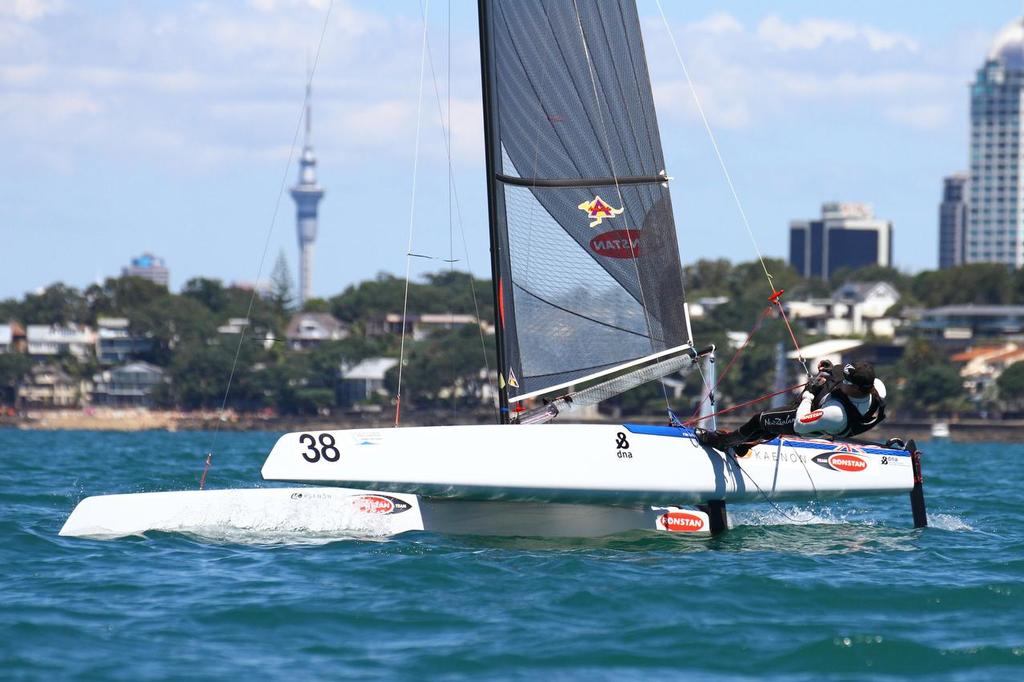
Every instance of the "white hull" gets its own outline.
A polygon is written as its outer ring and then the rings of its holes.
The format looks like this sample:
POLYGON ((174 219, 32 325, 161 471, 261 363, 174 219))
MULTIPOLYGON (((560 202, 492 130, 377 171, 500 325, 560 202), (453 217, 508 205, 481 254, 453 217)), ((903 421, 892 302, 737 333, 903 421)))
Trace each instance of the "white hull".
POLYGON ((411 531, 502 536, 597 537, 635 530, 664 530, 707 534, 710 530, 708 516, 699 511, 670 508, 597 506, 533 502, 488 502, 429 499, 407 494, 342 488, 282 488, 160 492, 88 497, 77 506, 59 533, 65 536, 107 539, 156 532, 184 533, 207 538, 236 541, 315 540, 345 537, 383 537, 411 531))
POLYGON ((400 491, 428 496, 481 500, 509 500, 622 505, 700 503, 711 500, 754 501, 770 498, 825 498, 910 491, 914 482, 909 451, 787 438, 758 446, 738 460, 697 444, 690 429, 633 425, 578 425, 496 426, 423 427, 376 430, 349 430, 286 434, 279 439, 261 471, 264 479, 400 491), (322 443, 333 443, 326 452, 322 443))

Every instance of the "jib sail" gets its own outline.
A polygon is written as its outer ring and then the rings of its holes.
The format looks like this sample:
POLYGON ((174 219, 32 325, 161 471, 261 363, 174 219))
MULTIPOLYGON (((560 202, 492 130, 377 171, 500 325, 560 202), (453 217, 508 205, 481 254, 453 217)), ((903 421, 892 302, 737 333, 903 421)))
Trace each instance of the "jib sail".
POLYGON ((680 263, 663 157, 637 11, 633 0, 480 0, 484 104, 493 263, 504 405, 686 343, 680 263))

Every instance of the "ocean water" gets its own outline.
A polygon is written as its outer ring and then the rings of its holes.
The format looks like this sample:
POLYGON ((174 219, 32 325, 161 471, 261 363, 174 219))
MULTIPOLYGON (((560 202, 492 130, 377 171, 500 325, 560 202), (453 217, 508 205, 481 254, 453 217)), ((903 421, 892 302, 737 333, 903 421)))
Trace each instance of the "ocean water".
MULTIPOLYGON (((86 495, 195 488, 210 433, 53 433, 0 430, 0 680, 102 679, 121 680, 222 679, 518 679, 933 680, 1024 680, 1024 445, 924 443, 929 529, 913 530, 906 495, 826 503, 732 506, 730 533, 711 540, 645 532, 594 540, 557 540, 451 537, 422 533, 377 540, 246 537, 240 534, 215 539, 166 534, 112 541, 59 538, 57 532, 77 501, 86 495)), ((254 486, 275 434, 220 434, 208 487, 254 486)))

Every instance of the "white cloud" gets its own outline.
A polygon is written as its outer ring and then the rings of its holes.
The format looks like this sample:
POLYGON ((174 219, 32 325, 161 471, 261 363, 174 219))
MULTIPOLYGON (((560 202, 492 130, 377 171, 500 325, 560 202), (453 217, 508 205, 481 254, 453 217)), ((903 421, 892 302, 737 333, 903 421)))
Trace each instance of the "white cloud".
POLYGON ((835 20, 811 18, 801 20, 795 23, 788 23, 776 16, 768 16, 758 24, 757 34, 761 41, 778 50, 816 50, 829 43, 865 42, 870 50, 877 52, 901 49, 913 52, 918 49, 917 40, 903 34, 885 31, 871 26, 835 20))
POLYGON ((732 15, 725 12, 720 12, 711 15, 702 20, 688 24, 685 28, 686 31, 700 33, 704 33, 717 36, 730 33, 744 32, 743 25, 732 15))
POLYGON ((60 13, 65 7, 64 0, 4 0, 0 5, 0 16, 7 16, 12 17, 20 21, 31 22, 48 15, 60 13))

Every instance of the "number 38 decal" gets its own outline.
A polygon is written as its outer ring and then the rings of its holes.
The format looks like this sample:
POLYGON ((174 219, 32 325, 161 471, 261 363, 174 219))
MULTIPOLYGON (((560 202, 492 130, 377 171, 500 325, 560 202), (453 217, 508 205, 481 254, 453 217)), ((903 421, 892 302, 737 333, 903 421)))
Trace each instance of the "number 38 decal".
POLYGON ((321 458, 327 462, 337 462, 340 458, 340 452, 336 447, 335 440, 332 434, 328 433, 322 433, 319 437, 319 449, 317 446, 317 440, 312 434, 304 433, 299 436, 299 442, 306 446, 307 450, 301 453, 303 458, 310 463, 318 462, 321 458))

